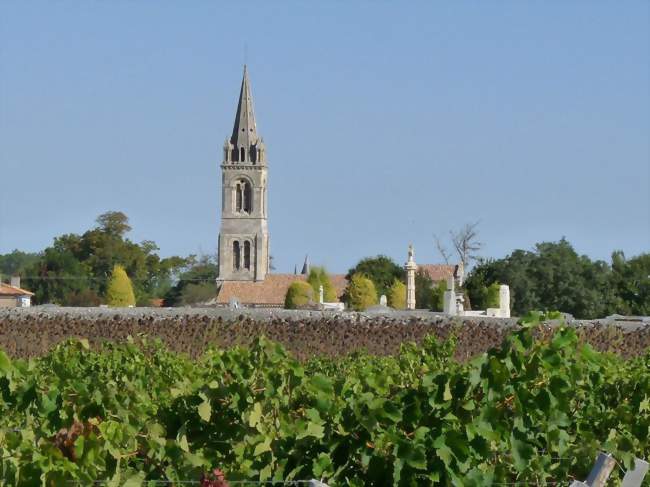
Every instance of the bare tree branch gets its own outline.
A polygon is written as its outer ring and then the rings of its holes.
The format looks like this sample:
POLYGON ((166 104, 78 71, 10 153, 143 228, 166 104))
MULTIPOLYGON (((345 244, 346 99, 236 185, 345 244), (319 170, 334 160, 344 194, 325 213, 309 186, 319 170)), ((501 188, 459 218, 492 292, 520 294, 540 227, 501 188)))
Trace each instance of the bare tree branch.
POLYGON ((467 224, 457 232, 450 232, 452 241, 455 249, 465 269, 468 269, 470 263, 478 258, 477 252, 483 247, 483 243, 478 240, 478 234, 477 227, 480 222, 478 221, 471 224, 467 224))
POLYGON ((434 239, 435 245, 437 250, 444 260, 446 264, 449 264, 450 259, 451 255, 449 251, 444 245, 441 240, 438 236, 434 234, 434 239))

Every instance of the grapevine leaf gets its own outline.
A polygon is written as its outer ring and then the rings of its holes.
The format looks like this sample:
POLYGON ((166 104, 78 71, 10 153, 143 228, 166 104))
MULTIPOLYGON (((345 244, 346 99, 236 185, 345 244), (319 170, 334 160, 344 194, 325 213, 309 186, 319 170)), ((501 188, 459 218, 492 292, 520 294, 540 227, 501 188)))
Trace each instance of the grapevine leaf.
POLYGON ((210 421, 212 411, 210 403, 208 399, 204 398, 203 402, 198 406, 198 413, 200 417, 203 421, 208 422, 210 421))
POLYGON ((511 453, 514 461, 514 465, 517 470, 521 472, 525 471, 534 454, 534 448, 526 442, 516 438, 513 431, 510 436, 511 448, 511 453))
POLYGON ((124 483, 122 487, 140 487, 142 484, 145 478, 145 473, 143 472, 139 472, 129 477, 124 483))

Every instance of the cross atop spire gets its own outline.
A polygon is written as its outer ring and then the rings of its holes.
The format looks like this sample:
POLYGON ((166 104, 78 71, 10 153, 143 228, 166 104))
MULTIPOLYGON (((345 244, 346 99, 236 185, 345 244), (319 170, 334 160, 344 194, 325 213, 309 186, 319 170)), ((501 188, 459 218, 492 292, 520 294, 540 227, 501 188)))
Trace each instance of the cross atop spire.
POLYGON ((257 143, 258 139, 251 92, 249 79, 246 65, 244 65, 244 69, 238 105, 232 134, 230 142, 235 148, 243 146, 247 148, 257 143))

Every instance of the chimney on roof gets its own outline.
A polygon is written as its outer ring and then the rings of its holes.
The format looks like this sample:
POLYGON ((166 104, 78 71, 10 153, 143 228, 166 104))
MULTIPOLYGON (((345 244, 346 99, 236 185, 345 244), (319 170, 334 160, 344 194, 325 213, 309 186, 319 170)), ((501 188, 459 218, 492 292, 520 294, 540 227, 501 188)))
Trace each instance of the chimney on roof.
POLYGON ((11 286, 18 288, 20 288, 21 280, 20 276, 11 276, 10 283, 11 286))

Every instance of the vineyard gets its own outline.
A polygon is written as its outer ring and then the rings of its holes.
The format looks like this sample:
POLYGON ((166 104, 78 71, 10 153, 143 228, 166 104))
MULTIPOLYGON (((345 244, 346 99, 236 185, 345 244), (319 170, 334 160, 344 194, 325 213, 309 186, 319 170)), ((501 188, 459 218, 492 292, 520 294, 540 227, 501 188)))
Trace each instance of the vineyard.
POLYGON ((399 355, 379 357, 357 352, 344 358, 320 358, 299 362, 277 343, 259 337, 248 348, 209 349, 197 358, 173 352, 157 341, 138 336, 125 343, 107 343, 96 350, 85 339, 63 342, 41 358, 13 359, 0 350, 0 485, 89 485, 98 479, 112 486, 171 485, 241 485, 238 481, 322 479, 331 485, 452 485, 475 486, 504 484, 539 485, 585 477, 598 451, 607 450, 628 468, 634 456, 650 458, 650 353, 630 359, 597 351, 580 341, 574 328, 547 329, 538 324, 527 324, 505 337, 502 345, 467 361, 454 360, 454 336, 442 342, 431 336, 419 344, 403 345, 399 355))

